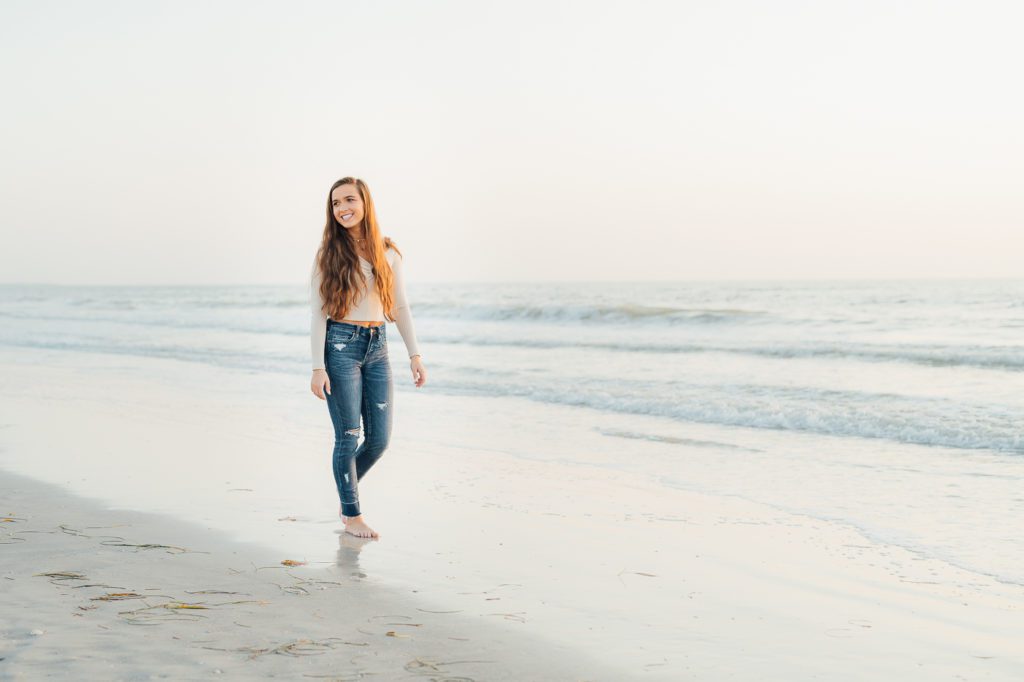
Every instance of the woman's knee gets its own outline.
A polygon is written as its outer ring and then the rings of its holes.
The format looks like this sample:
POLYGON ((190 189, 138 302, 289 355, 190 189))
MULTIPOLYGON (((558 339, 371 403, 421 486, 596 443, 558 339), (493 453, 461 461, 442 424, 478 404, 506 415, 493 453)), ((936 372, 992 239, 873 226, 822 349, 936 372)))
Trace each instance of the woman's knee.
POLYGON ((335 433, 335 443, 334 450, 336 455, 350 455, 354 453, 358 447, 359 443, 360 431, 359 427, 348 429, 335 433))

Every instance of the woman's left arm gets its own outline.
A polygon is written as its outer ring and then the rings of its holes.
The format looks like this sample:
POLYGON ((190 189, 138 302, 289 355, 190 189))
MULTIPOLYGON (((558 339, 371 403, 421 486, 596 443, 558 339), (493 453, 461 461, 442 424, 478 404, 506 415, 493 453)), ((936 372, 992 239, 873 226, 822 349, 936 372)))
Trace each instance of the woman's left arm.
POLYGON ((415 386, 420 387, 426 383, 426 370, 422 362, 416 338, 411 311, 407 297, 402 264, 403 258, 397 251, 392 265, 393 281, 394 309, 395 322, 402 337, 410 358, 410 366, 415 386))

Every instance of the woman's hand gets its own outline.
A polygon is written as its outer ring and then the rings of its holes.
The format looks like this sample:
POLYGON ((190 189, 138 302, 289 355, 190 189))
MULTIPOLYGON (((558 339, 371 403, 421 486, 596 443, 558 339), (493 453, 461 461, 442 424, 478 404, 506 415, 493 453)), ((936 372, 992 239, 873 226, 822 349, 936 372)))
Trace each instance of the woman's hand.
POLYGON ((325 369, 318 369, 313 371, 311 382, 311 391, 320 399, 325 400, 324 389, 328 395, 331 393, 330 386, 330 381, 325 369))
POLYGON ((416 355, 411 358, 410 365, 415 386, 418 387, 425 385, 427 375, 425 367, 422 362, 420 355, 416 355))

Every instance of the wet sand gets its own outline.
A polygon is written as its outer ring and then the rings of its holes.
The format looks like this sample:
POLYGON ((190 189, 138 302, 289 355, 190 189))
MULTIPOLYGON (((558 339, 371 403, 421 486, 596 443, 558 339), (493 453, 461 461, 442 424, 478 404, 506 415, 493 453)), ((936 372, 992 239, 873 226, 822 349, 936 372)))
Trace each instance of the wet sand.
POLYGON ((24 477, 1 472, 0 488, 3 492, 2 572, 0 582, 4 616, 0 637, 0 675, 5 679, 197 679, 215 676, 233 680, 271 677, 347 680, 370 679, 509 680, 538 679, 595 680, 616 678, 609 670, 539 638, 493 626, 455 610, 430 609, 414 593, 367 584, 357 556, 368 541, 339 533, 336 561, 290 566, 281 563, 290 559, 268 548, 235 542, 221 533, 155 515, 109 508, 24 477))

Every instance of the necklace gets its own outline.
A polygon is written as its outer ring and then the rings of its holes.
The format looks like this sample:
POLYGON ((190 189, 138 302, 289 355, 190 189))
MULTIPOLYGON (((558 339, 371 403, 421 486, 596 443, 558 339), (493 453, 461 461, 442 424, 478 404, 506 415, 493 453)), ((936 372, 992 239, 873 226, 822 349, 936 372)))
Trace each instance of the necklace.
POLYGON ((365 237, 361 238, 352 238, 356 243, 356 252, 357 256, 362 257, 361 251, 364 247, 363 243, 366 239, 365 237))

